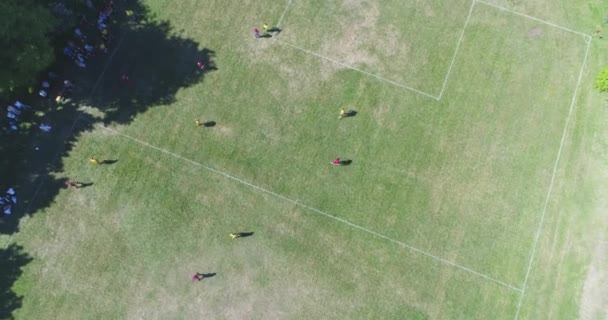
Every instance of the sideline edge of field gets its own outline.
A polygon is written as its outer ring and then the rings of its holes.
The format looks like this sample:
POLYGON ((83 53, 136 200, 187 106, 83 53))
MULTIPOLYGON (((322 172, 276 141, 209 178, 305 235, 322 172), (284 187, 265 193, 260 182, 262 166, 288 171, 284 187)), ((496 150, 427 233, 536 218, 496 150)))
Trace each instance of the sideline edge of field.
MULTIPOLYGON (((126 37, 127 33, 124 33, 121 37, 117 45, 112 52, 107 61, 106 61, 101 73, 97 77, 91 90, 87 96, 92 97, 99 85, 107 70, 111 64, 116 54, 122 46, 123 41, 126 37)), ((42 177, 35 189, 30 201, 26 207, 24 212, 29 212, 32 205, 37 199, 39 193, 42 188, 47 181, 47 178, 42 177)), ((72 135, 78 121, 81 120, 81 116, 79 115, 75 117, 75 118, 70 128, 65 136, 62 140, 64 141, 72 135)), ((51 158, 49 163, 54 163, 59 158, 64 147, 64 144, 63 144, 57 148, 51 158)), ((8 248, 11 243, 13 238, 16 233, 12 233, 8 238, 4 249, 8 248)), ((28 216, 22 216, 19 222, 19 226, 24 220, 28 216)))
MULTIPOLYGON (((440 92, 436 95, 415 88, 411 86, 388 79, 374 73, 360 69, 356 67, 342 62, 317 52, 312 51, 291 43, 280 40, 276 37, 273 38, 276 42, 291 48, 347 68, 361 73, 365 75, 415 93, 437 101, 441 101, 454 65, 459 52, 460 48, 462 42, 473 11, 475 7, 478 3, 531 20, 556 28, 585 37, 587 39, 591 39, 590 35, 548 21, 482 0, 472 0, 469 11, 455 48, 451 61, 444 78, 440 92)), ((277 24, 277 28, 281 24, 293 1, 289 0, 277 24)))
POLYGON ((518 320, 529 277, 532 268, 536 253, 539 238, 542 231, 545 216, 552 193, 557 172, 569 127, 574 109, 575 109, 578 92, 582 78, 587 62, 588 55, 591 43, 591 36, 586 36, 587 44, 582 65, 580 69, 576 87, 575 88, 562 134, 553 169, 551 178, 543 208, 541 212, 539 224, 535 234, 531 250, 531 254, 521 291, 514 319, 518 320))

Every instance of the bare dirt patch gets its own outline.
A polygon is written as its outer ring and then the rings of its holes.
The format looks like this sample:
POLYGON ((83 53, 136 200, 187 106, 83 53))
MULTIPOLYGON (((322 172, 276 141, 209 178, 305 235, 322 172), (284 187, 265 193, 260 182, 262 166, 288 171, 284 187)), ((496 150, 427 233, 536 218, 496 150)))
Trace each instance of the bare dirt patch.
POLYGON ((580 319, 586 320, 601 319, 608 319, 608 240, 603 236, 597 243, 593 255, 592 261, 586 276, 580 301, 580 319))
MULTIPOLYGON (((385 74, 390 75, 391 71, 387 66, 393 67, 397 64, 406 62, 410 54, 410 45, 401 36, 399 29, 396 25, 382 25, 378 23, 381 13, 378 2, 349 0, 344 0, 342 6, 346 14, 337 17, 337 29, 342 31, 336 38, 328 39, 321 45, 320 52, 325 55, 342 63, 377 74, 385 74)), ((324 68, 320 73, 325 73, 325 77, 329 77, 336 69, 324 68)), ((433 15, 433 11, 429 9, 424 14, 433 15)), ((346 66, 338 66, 338 69, 344 69, 346 66)))
POLYGON ((372 114, 373 114, 373 118, 376 122, 379 127, 394 129, 396 129, 396 124, 393 118, 392 119, 391 107, 384 105, 379 105, 374 108, 372 114))
POLYGON ((538 28, 532 28, 528 33, 529 36, 532 37, 539 37, 543 35, 543 33, 542 29, 538 28))
POLYGON ((376 63, 377 59, 369 54, 362 48, 369 39, 369 31, 375 29, 380 12, 377 4, 364 1, 347 0, 342 3, 345 10, 354 14, 354 17, 347 16, 343 16, 338 19, 339 30, 343 30, 341 36, 336 39, 328 39, 320 51, 334 57, 339 57, 342 62, 351 65, 358 65, 365 64, 372 65, 376 63))
POLYGON ((233 135, 234 131, 232 128, 224 125, 218 125, 214 131, 218 133, 220 135, 225 137, 229 137, 233 135))

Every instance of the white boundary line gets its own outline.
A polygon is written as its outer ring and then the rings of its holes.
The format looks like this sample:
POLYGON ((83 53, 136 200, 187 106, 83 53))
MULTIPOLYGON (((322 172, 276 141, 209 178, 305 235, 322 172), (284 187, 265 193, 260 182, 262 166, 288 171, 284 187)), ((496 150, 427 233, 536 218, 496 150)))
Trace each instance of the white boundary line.
MULTIPOLYGON (((408 90, 438 101, 440 101, 446 88, 449 77, 459 51, 463 38, 474 8, 478 2, 488 6, 533 20, 556 28, 583 36, 588 39, 591 39, 590 35, 565 27, 522 13, 494 4, 481 0, 472 0, 471 6, 459 39, 447 73, 444 79, 442 87, 438 96, 433 95, 403 84, 387 79, 375 74, 354 67, 320 54, 286 42, 280 41, 275 38, 273 39, 282 44, 323 59, 362 73, 366 75, 391 84, 408 90)), ((284 11, 279 20, 278 26, 280 25, 288 9, 291 4, 292 0, 289 1, 284 11)))
POLYGON ((289 0, 288 3, 279 19, 276 25, 277 28, 280 28, 280 24, 281 24, 283 20, 285 15, 289 8, 292 2, 292 0, 289 0))
POLYGON ((519 301, 517 306, 517 310, 514 319, 517 320, 519 316, 529 276, 535 256, 538 242, 542 229, 548 205, 552 192, 561 156, 566 139, 567 134, 574 108, 576 104, 576 100, 583 74, 587 61, 588 54, 591 43, 591 39, 587 37, 587 46, 582 66, 581 67, 569 110, 564 129, 562 135, 551 178, 546 198, 543 207, 538 227, 533 241, 532 251, 522 288, 519 301))
POLYGON ((551 22, 534 17, 526 14, 515 11, 511 9, 487 2, 483 0, 476 0, 476 2, 484 4, 488 6, 490 6, 500 10, 512 13, 516 15, 522 16, 535 21, 543 23, 562 30, 570 32, 587 37, 589 37, 589 35, 583 33, 566 27, 561 26, 551 22))
MULTIPOLYGON (((93 95, 97 88, 100 82, 112 61, 115 55, 121 47, 126 34, 121 37, 119 42, 108 59, 102 71, 95 82, 89 94, 89 98, 93 95)), ((26 207, 25 212, 28 212, 32 205, 35 201, 39 193, 46 181, 47 180, 43 178, 38 184, 34 193, 30 200, 29 204, 26 207)), ((74 120, 74 121, 64 140, 72 134, 75 127, 79 120, 81 120, 79 115, 74 120)), ((60 146, 51 159, 51 163, 55 161, 55 160, 59 154, 62 149, 60 146)), ((5 249, 9 246, 15 233, 14 233, 9 236, 5 249)))
POLYGON ((280 40, 276 39, 276 41, 284 45, 304 52, 334 63, 353 70, 357 71, 366 75, 377 79, 394 85, 400 87, 436 100, 439 100, 439 98, 427 93, 413 88, 382 77, 346 64, 333 59, 303 48, 280 40))
POLYGON ((467 26, 472 15, 473 10, 476 4, 476 0, 472 0, 471 6, 463 28, 459 39, 452 59, 446 75, 439 95, 438 96, 437 100, 440 100, 442 97, 448 81, 450 75, 461 45, 462 41, 464 37, 467 26))
POLYGON ((108 127, 99 127, 120 135, 130 140, 192 164, 254 189, 291 203, 323 216, 345 224, 353 228, 383 239, 443 263, 457 268, 518 292, 521 292, 521 289, 466 267, 416 248, 405 243, 394 239, 339 217, 330 214, 310 206, 304 204, 297 200, 292 199, 231 175, 225 172, 208 166, 187 158, 134 137, 130 136, 119 131, 108 127))

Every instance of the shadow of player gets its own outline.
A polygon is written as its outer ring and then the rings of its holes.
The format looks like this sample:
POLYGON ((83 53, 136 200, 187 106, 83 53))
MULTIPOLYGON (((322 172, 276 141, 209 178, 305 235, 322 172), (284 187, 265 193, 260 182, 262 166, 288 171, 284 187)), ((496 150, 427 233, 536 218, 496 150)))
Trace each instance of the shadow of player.
POLYGON ((352 117, 356 116, 358 112, 354 110, 348 110, 344 115, 343 117, 352 117))
POLYGON ((341 160, 339 163, 340 166, 347 166, 351 164, 352 162, 352 160, 348 159, 346 160, 341 160))
POLYGON ((111 165, 116 163, 117 161, 118 163, 118 159, 107 159, 109 160, 104 160, 100 161, 100 164, 103 165, 111 165))
POLYGON ((275 33, 277 34, 281 32, 283 30, 279 28, 275 26, 275 27, 270 28, 270 29, 267 31, 271 33, 275 33))

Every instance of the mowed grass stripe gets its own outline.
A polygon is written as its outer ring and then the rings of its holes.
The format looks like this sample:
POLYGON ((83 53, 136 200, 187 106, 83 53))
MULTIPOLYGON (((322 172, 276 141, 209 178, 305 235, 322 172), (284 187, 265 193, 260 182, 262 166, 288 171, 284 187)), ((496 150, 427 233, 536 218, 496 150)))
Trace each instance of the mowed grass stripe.
POLYGON ((472 265, 485 265, 484 270, 492 270, 515 283, 522 283, 530 253, 527 249, 532 242, 550 183, 556 151, 559 147, 587 44, 584 37, 524 18, 499 11, 487 6, 476 6, 461 48, 461 54, 455 66, 454 78, 448 83, 444 104, 447 111, 442 136, 450 136, 453 143, 445 145, 448 153, 460 152, 460 156, 446 163, 452 182, 457 186, 446 199, 449 207, 461 207, 453 211, 471 218, 461 220, 466 234, 459 250, 468 250, 472 265))
MULTIPOLYGON (((184 318, 361 318, 510 319, 516 310, 519 293, 404 250, 396 250, 383 239, 346 227, 341 222, 310 217, 294 201, 300 202, 400 241, 474 268, 511 284, 522 279, 539 212, 533 201, 543 202, 555 154, 572 90, 580 63, 584 46, 554 30, 512 17, 488 7, 476 6, 442 101, 432 101, 301 52, 286 50, 275 42, 252 39, 251 28, 284 12, 285 2, 247 1, 230 4, 214 0, 202 7, 194 1, 175 3, 150 0, 159 19, 171 20, 176 32, 193 38, 202 46, 216 51, 217 72, 208 73, 201 83, 179 91, 173 103, 155 106, 138 115, 129 126, 111 128, 199 163, 209 163, 259 187, 294 200, 285 201, 179 162, 102 129, 85 134, 66 160, 65 176, 96 181, 93 188, 62 192, 50 208, 26 221, 16 240, 36 256, 15 288, 27 298, 17 316, 25 318, 184 318), (120 158, 118 164, 98 170, 85 161, 91 155, 120 158), (256 231, 253 241, 233 242, 226 233, 243 229, 256 231), (219 273, 198 287, 189 281, 192 270, 219 273), (355 162, 349 168, 332 168, 328 162, 337 156, 354 158, 355 162), (194 118, 217 120, 219 125, 209 131, 194 127, 194 118), (356 117, 337 121, 338 109, 343 106, 359 111, 356 117)), ((324 36, 319 24, 304 29, 310 38, 324 36)), ((377 22, 387 27, 398 21, 381 14, 377 22)), ((284 36, 291 27, 291 10, 284 15, 284 36)), ((109 68, 107 79, 116 79, 121 64, 109 68)), ((379 11, 403 10, 387 3, 379 11)), ((432 41, 425 44, 423 50, 433 50, 432 41)), ((413 24, 418 31, 430 26, 413 24)))
MULTIPOLYGON (((199 110, 219 116, 227 127, 217 131, 197 133, 193 141, 181 137, 193 135, 187 108, 176 108, 174 112, 182 115, 183 126, 176 122, 174 134, 144 140, 200 162, 212 163, 265 188, 301 201, 370 229, 381 230, 390 237, 445 257, 458 256, 464 266, 469 258, 496 269, 492 277, 502 279, 505 271, 509 284, 523 280, 522 266, 526 264, 528 253, 514 248, 526 247, 533 241, 519 236, 534 225, 538 208, 520 212, 522 218, 497 212, 518 212, 511 205, 532 201, 503 199, 504 195, 541 197, 549 181, 532 177, 554 160, 550 151, 537 153, 547 142, 534 140, 537 135, 557 142, 575 79, 571 79, 583 50, 575 35, 562 35, 558 30, 541 25, 543 36, 531 36, 527 33, 536 27, 535 23, 482 6, 475 9, 473 37, 487 21, 497 19, 495 28, 480 32, 485 38, 468 46, 467 53, 457 61, 455 79, 448 84, 446 100, 437 105, 387 87, 349 71, 337 70, 327 79, 313 57, 283 52, 278 48, 266 47, 264 56, 258 57, 249 67, 250 74, 242 73, 241 62, 232 68, 225 69, 223 78, 212 91, 223 92, 222 87, 232 88, 235 82, 248 84, 227 97, 198 91, 201 96, 199 110), (357 161, 350 171, 328 170, 323 163, 338 155, 351 156, 357 161), (350 106, 362 112, 356 117, 338 122, 335 117, 339 106, 350 106), (572 67, 572 73, 564 72, 550 59, 542 58, 548 52, 564 52, 563 65, 572 67), (495 252, 511 252, 518 257, 509 263, 492 263, 495 252), (516 157, 521 152, 532 157, 533 163, 503 162, 506 157, 516 157), (482 166, 486 182, 470 182, 475 175, 473 164, 482 166), (554 78, 551 91, 542 89, 536 79, 554 78), (478 78, 502 73, 504 78, 498 81, 478 78), (479 43, 492 42, 488 49, 479 50, 479 43), (505 33, 513 24, 517 30, 517 35, 505 33), (562 72, 560 76, 545 76, 556 71, 562 72), (474 151, 479 140, 484 149, 474 151), (453 100, 453 87, 460 95, 453 100), (537 128, 535 123, 543 123, 547 127, 537 128), (283 68, 290 68, 288 79, 283 68), (309 97, 301 97, 302 92, 309 92, 309 97), (184 145, 183 149, 174 149, 175 145, 184 145), (480 187, 465 186, 468 182, 480 187), (495 56, 488 60, 489 51, 495 56)), ((131 126, 127 134, 140 138, 139 129, 131 126)), ((466 34, 463 51, 472 35, 466 34)))
POLYGON ((404 87, 425 93, 432 97, 438 96, 464 24, 471 6, 471 0, 459 0, 448 3, 441 1, 412 2, 388 0, 381 3, 349 1, 295 1, 291 6, 284 20, 285 29, 280 36, 281 41, 306 52, 311 52, 325 59, 332 60, 373 75, 404 87))
POLYGON ((348 226, 388 241, 413 251, 431 258, 437 261, 460 269, 485 279, 509 288, 519 292, 521 289, 466 267, 424 251, 397 240, 391 238, 377 232, 358 225, 339 217, 330 214, 295 200, 276 193, 236 177, 228 173, 216 169, 176 154, 168 150, 157 147, 146 142, 119 132, 110 128, 104 127, 104 129, 120 135, 132 141, 179 159, 217 174, 264 193, 268 194, 296 205, 320 215, 342 223, 348 226))
POLYGON ((182 318, 218 317, 236 319, 245 316, 253 317, 306 319, 311 317, 364 319, 374 315, 389 318, 456 318, 464 316, 487 317, 497 310, 507 315, 513 309, 517 294, 446 266, 433 264, 417 255, 405 252, 397 253, 381 239, 345 228, 339 223, 311 218, 296 206, 201 170, 197 166, 176 164, 173 158, 132 143, 105 130, 98 130, 84 135, 69 159, 67 169, 75 176, 88 176, 96 185, 80 190, 66 190, 60 194, 57 207, 32 218, 17 240, 35 255, 37 263, 29 266, 18 288, 28 289, 28 298, 18 315, 24 319, 44 315, 69 319, 108 317, 135 318, 182 318), (85 156, 92 153, 111 153, 120 161, 110 166, 90 166, 85 156), (199 270, 219 273, 197 285, 190 282, 190 272, 199 270), (254 237, 233 241, 227 234, 238 230, 256 231, 254 237), (470 293, 464 296, 453 288, 467 287, 470 293), (52 300, 46 293, 53 289, 52 300), (362 258, 369 253, 373 258, 362 258))
POLYGON ((587 46, 575 89, 573 95, 566 122, 561 138, 560 143, 555 162, 546 198, 542 210, 537 230, 534 237, 534 241, 532 245, 532 251, 523 284, 522 289, 522 293, 518 305, 515 317, 515 319, 518 319, 520 314, 522 303, 525 296, 525 291, 527 287, 528 279, 534 262, 539 239, 540 235, 542 231, 546 212, 551 198, 556 177, 568 131, 573 111, 575 106, 576 100, 578 97, 579 88, 586 65, 589 51, 591 44, 591 39, 587 39, 587 46))

